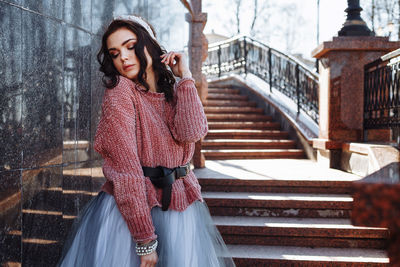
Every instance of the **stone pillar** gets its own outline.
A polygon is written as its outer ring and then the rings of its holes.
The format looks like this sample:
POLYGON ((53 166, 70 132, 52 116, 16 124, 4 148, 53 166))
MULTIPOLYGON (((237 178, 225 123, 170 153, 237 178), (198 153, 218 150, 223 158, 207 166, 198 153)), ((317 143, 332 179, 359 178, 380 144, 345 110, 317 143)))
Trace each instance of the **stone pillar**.
MULTIPOLYGON (((186 14, 186 21, 188 21, 190 25, 189 30, 190 30, 188 47, 189 61, 189 66, 196 83, 196 87, 200 98, 203 104, 204 104, 207 97, 208 87, 206 77, 202 73, 202 62, 206 59, 208 51, 208 44, 205 36, 203 32, 207 19, 207 13, 202 13, 201 5, 202 6, 201 0, 191 0, 190 4, 186 1, 183 2, 190 12, 186 14)), ((195 168, 205 168, 205 160, 204 156, 201 152, 201 145, 202 139, 196 143, 194 156, 193 157, 193 161, 195 168)))
POLYGON ((387 37, 361 36, 345 36, 341 37, 334 37, 332 41, 325 42, 318 46, 312 53, 313 57, 319 59, 320 84, 319 99, 319 138, 313 141, 314 148, 318 149, 318 161, 331 168, 339 168, 341 147, 343 142, 359 142, 363 141, 363 116, 364 94, 364 65, 397 48, 400 47, 400 42, 390 42, 387 37))
POLYGON ((400 165, 397 161, 388 165, 376 172, 371 174, 363 179, 353 183, 353 206, 351 216, 352 223, 357 226, 378 227, 389 228, 389 236, 386 250, 390 259, 390 266, 400 266, 400 165))

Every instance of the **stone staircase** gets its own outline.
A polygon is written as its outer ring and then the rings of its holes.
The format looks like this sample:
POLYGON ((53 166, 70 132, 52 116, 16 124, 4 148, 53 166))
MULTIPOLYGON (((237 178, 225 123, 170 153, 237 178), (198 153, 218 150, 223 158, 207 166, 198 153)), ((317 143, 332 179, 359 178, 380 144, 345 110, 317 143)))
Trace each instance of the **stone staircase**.
POLYGON ((294 141, 288 139, 288 133, 280 130, 280 126, 269 116, 264 115, 262 109, 256 107, 255 103, 248 101, 247 96, 240 95, 238 90, 227 88, 210 88, 205 108, 209 124, 209 132, 204 141, 202 147, 206 160, 206 168, 194 170, 202 187, 203 196, 209 208, 214 220, 230 251, 238 267, 247 266, 388 266, 388 259, 384 251, 388 235, 387 229, 378 228, 354 227, 349 220, 352 206, 351 181, 359 178, 344 179, 345 174, 338 171, 328 179, 324 173, 329 170, 321 170, 318 174, 314 174, 316 169, 312 162, 305 159, 304 151, 296 148, 294 141))
POLYGON ((212 160, 219 159, 257 159, 280 158, 305 158, 304 150, 296 148, 296 143, 292 140, 288 140, 288 133, 280 130, 280 124, 273 121, 271 116, 264 115, 264 110, 256 107, 256 103, 249 101, 247 95, 241 95, 239 89, 223 88, 210 88, 205 106, 205 112, 207 117, 209 128, 209 132, 202 144, 202 151, 206 159, 212 160))
POLYGON ((270 179, 260 180, 247 179, 239 176, 239 179, 199 178, 205 200, 216 224, 231 252, 238 267, 243 266, 387 266, 387 258, 384 252, 388 235, 387 229, 378 228, 356 227, 351 224, 349 217, 352 203, 352 199, 350 195, 350 182, 337 181, 277 180, 270 179))

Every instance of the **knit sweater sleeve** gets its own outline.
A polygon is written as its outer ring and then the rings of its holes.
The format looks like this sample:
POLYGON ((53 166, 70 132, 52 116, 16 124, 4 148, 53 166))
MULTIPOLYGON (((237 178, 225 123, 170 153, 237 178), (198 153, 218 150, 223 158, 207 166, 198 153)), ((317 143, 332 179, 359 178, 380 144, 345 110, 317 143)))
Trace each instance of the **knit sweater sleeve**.
POLYGON ((117 205, 133 237, 136 242, 146 242, 157 238, 151 216, 151 210, 148 204, 145 185, 145 179, 138 156, 135 129, 135 109, 129 95, 128 90, 120 90, 119 86, 129 86, 126 82, 121 80, 117 87, 106 92, 103 102, 102 118, 96 135, 95 148, 106 159, 103 168, 104 175, 112 182, 113 188, 113 194, 117 205))
POLYGON ((204 109, 197 92, 193 78, 184 78, 179 81, 176 86, 175 99, 170 117, 170 129, 172 134, 175 139, 181 142, 195 142, 207 134, 208 128, 207 120, 204 109))

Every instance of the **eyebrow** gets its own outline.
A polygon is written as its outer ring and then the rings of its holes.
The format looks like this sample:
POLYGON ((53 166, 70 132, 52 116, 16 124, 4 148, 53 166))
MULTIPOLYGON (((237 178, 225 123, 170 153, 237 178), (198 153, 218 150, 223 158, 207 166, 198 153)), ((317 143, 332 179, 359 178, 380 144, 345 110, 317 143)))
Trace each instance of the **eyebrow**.
MULTIPOLYGON (((122 46, 129 42, 130 41, 134 40, 134 41, 138 40, 135 38, 132 38, 128 39, 121 44, 122 46)), ((116 48, 109 48, 108 51, 112 50, 116 50, 116 48)))

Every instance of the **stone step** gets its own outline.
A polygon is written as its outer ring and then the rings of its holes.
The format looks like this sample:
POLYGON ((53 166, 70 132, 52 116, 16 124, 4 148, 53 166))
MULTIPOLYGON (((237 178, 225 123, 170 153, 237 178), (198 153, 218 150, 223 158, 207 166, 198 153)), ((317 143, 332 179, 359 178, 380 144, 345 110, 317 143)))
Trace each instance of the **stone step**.
POLYGON ((64 225, 63 214, 61 211, 52 211, 32 209, 22 209, 22 229, 24 229, 24 238, 29 238, 44 239, 62 241, 66 236, 66 229, 71 225, 64 225))
POLYGON ((246 139, 221 139, 211 140, 207 139, 202 142, 202 148, 205 149, 291 149, 296 148, 296 143, 292 140, 268 140, 246 139))
POLYGON ((22 266, 54 266, 57 262, 61 255, 63 242, 62 241, 44 238, 26 237, 24 230, 24 235, 22 238, 22 232, 18 230, 13 230, 8 232, 5 236, 5 244, 9 244, 10 248, 20 248, 20 251, 7 251, 7 255, 2 259, 2 266, 21 266, 21 255, 22 257, 22 266), (14 241, 19 241, 20 243, 11 244, 14 241), (5 262, 10 262, 6 264, 5 262))
POLYGON ((338 195, 328 194, 305 194, 283 193, 229 192, 203 192, 202 194, 213 216, 245 216, 268 217, 288 217, 311 218, 348 218, 352 207, 352 198, 348 195, 336 194, 338 195))
POLYGON ((383 228, 356 227, 351 224, 349 219, 321 219, 299 218, 272 218, 266 217, 262 218, 241 216, 214 216, 213 219, 225 241, 228 244, 257 245, 271 245, 288 246, 311 247, 361 248, 384 249, 386 245, 389 234, 387 229, 383 228))
POLYGON ((49 189, 43 190, 34 195, 35 196, 30 199, 31 200, 24 203, 22 208, 26 210, 39 210, 51 212, 61 212, 63 209, 63 202, 64 204, 62 190, 61 188, 52 188, 54 189, 49 189))
POLYGON ((30 266, 34 267, 45 266, 54 266, 55 263, 57 263, 61 256, 63 243, 59 241, 43 239, 36 239, 24 238, 22 241, 22 253, 23 257, 22 266, 30 266))
POLYGON ((26 202, 23 207, 23 210, 30 211, 37 214, 42 214, 46 213, 55 215, 60 212, 63 215, 71 216, 75 216, 84 206, 91 198, 97 195, 97 192, 93 192, 86 190, 64 190, 60 187, 51 187, 43 190, 37 193, 31 200, 26 202))
POLYGON ((104 182, 105 177, 94 177, 86 175, 75 175, 69 174, 71 170, 63 170, 63 178, 62 187, 65 191, 65 189, 78 190, 76 189, 83 190, 88 190, 86 191, 94 190, 94 188, 99 188, 104 182))
POLYGON ((361 267, 389 267, 389 260, 384 250, 349 248, 315 248, 283 246, 268 246, 246 245, 227 245, 237 267, 245 267, 249 266, 260 267, 280 267, 284 266, 297 267, 352 267, 356 266, 361 267))
POLYGON ((248 113, 257 114, 263 114, 264 112, 265 111, 261 108, 249 107, 232 107, 226 106, 215 107, 208 106, 204 107, 205 114, 212 113, 225 113, 234 114, 239 113, 244 114, 248 113))
MULTIPOLYGON (((248 192, 271 193, 309 193, 332 194, 350 194, 352 191, 352 181, 338 181, 316 180, 285 180, 273 178, 269 179, 251 179, 246 177, 234 178, 201 178, 197 177, 203 191, 232 192, 248 192)), ((267 170, 265 174, 269 174, 267 170)))
POLYGON ((208 94, 215 94, 215 93, 219 94, 223 93, 224 94, 240 94, 240 90, 239 89, 225 88, 208 88, 208 94))
POLYGON ((306 157, 304 151, 300 149, 202 149, 202 152, 207 160, 226 159, 274 159, 281 158, 290 159, 288 158, 295 159, 301 159, 306 157))
POLYGON ((261 114, 210 114, 209 112, 206 116, 208 121, 220 121, 225 122, 236 121, 240 121, 253 122, 251 121, 258 122, 270 122, 273 120, 271 116, 269 116, 261 114))
POLYGON ((208 107, 255 107, 258 105, 256 104, 258 103, 245 100, 222 100, 224 99, 213 100, 207 99, 205 103, 205 106, 208 107))
MULTIPOLYGON (((0 235, 2 247, 2 250, 0 250, 0 254, 1 262, 2 266, 16 266, 20 267, 22 265, 11 265, 11 263, 20 263, 21 259, 22 241, 22 235, 20 230, 12 230, 5 233, 4 232, 0 235)), ((5 230, 4 228, 3 231, 5 230)))
POLYGON ((247 122, 243 121, 227 122, 216 122, 210 121, 212 122, 208 122, 209 129, 213 130, 216 129, 246 129, 250 130, 254 129, 269 130, 279 130, 280 128, 280 124, 275 122, 247 122))
POLYGON ((207 96, 207 100, 248 100, 248 96, 244 95, 234 94, 214 93, 209 93, 207 96))
POLYGON ((259 130, 233 129, 235 130, 229 129, 220 129, 218 130, 209 130, 205 139, 251 139, 285 139, 289 136, 288 132, 281 131, 275 130, 259 130))

